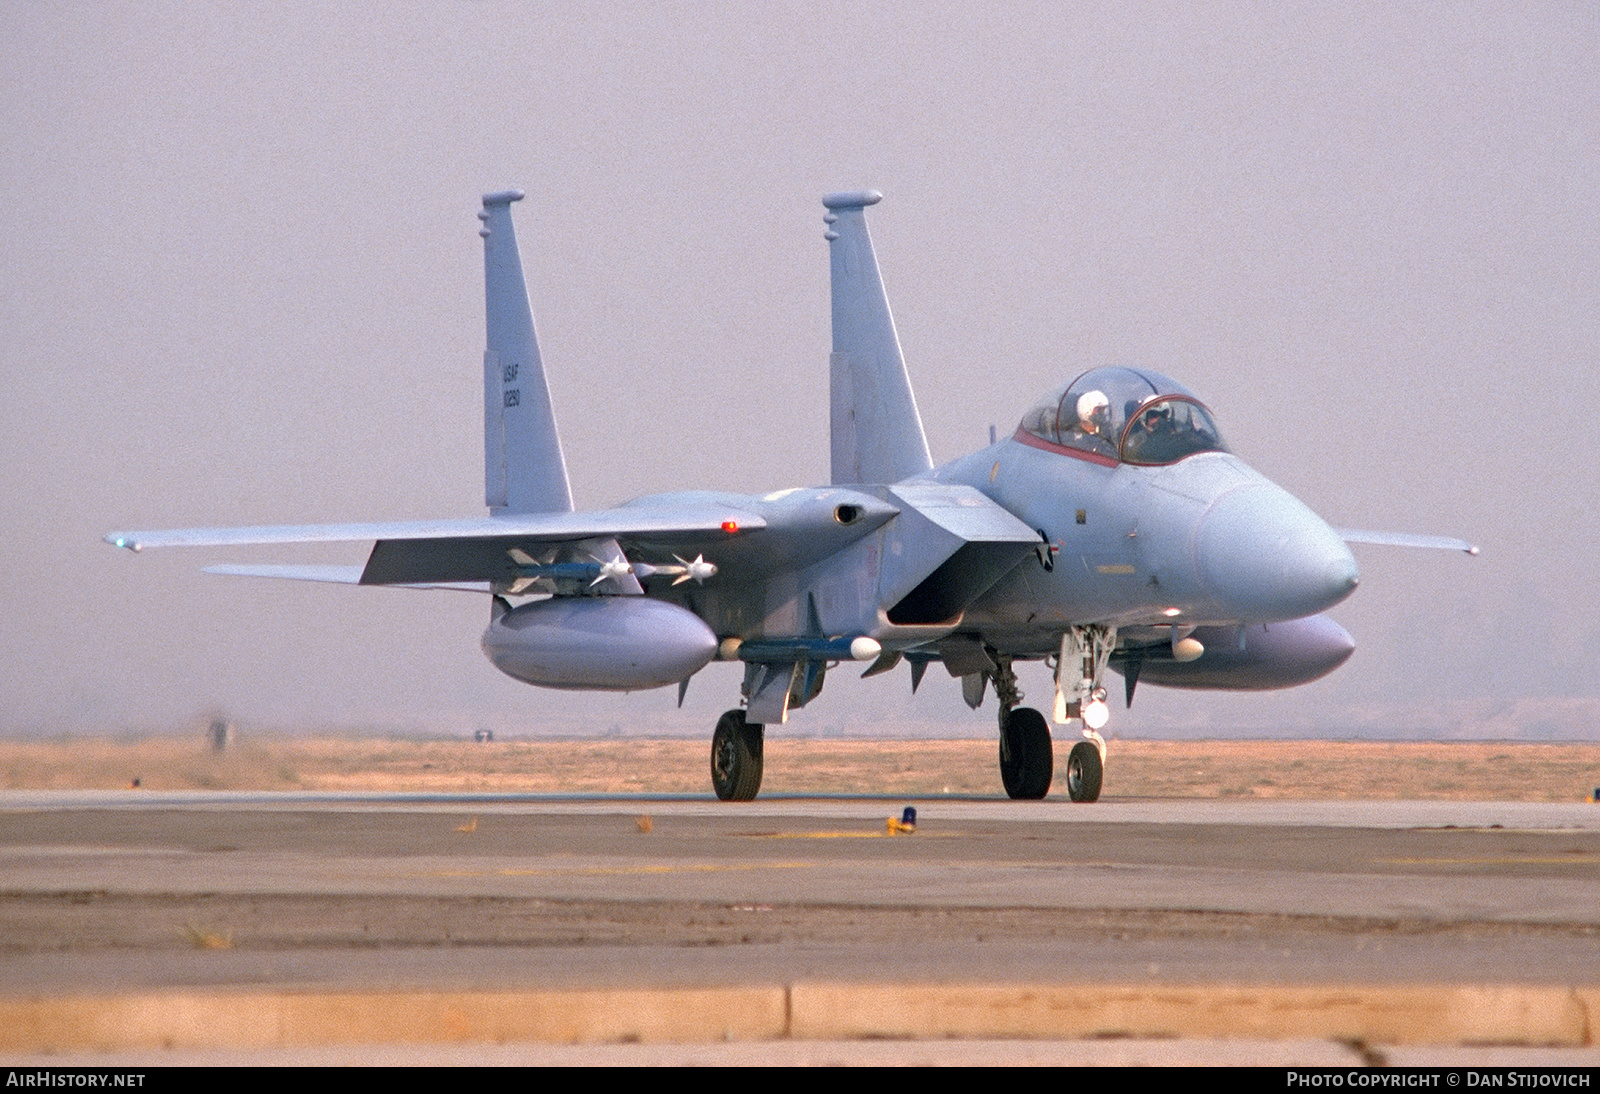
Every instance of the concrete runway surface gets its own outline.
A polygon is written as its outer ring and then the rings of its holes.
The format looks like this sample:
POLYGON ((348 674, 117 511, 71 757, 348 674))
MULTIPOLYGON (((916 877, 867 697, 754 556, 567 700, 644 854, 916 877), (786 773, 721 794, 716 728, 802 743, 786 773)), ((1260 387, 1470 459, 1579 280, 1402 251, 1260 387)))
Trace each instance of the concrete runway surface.
POLYGON ((698 798, 0 791, 0 1046, 13 1062, 771 1062, 1253 1062, 1345 1065, 1442 1062, 1600 1064, 1600 806, 1578 804, 1145 801, 1081 805, 964 799, 779 798, 734 805, 698 798), (916 806, 916 832, 892 835, 886 820, 916 806))

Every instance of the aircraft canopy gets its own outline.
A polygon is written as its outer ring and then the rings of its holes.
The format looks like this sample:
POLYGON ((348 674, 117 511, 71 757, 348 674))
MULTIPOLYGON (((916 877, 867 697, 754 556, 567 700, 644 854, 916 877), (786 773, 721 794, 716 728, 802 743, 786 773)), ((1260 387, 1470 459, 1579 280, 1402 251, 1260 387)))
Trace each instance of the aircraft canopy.
POLYGON ((1087 453, 1105 462, 1119 461, 1136 464, 1169 464, 1201 451, 1228 451, 1207 408, 1175 380, 1153 371, 1123 367, 1105 367, 1092 370, 1047 396, 1025 415, 1021 424, 1025 431, 1051 444, 1087 453))

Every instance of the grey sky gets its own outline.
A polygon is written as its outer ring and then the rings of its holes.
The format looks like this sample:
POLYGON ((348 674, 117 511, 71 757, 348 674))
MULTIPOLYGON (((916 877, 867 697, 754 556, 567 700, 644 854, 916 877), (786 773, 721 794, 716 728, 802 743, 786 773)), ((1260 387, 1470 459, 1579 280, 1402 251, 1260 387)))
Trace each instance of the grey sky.
MULTIPOLYGON (((207 561, 322 558, 282 552, 116 552, 97 541, 110 528, 471 515, 482 510, 480 193, 515 185, 530 195, 516 212, 545 357, 579 506, 696 486, 761 491, 827 479, 827 261, 818 196, 830 189, 876 186, 888 196, 869 218, 936 461, 979 446, 1053 385, 1099 363, 1139 362, 1175 375, 1210 403, 1235 450, 1336 524, 1459 535, 1483 544, 1482 559, 1360 547, 1364 586, 1335 613, 1361 647, 1331 679, 1293 692, 1241 697, 1148 690, 1112 727, 1128 735, 1233 723, 1306 729, 1447 717, 1524 727, 1560 709, 1570 728, 1600 712, 1596 363, 1600 358, 1600 15, 1591 4, 1085 4, 735 3, 227 5, 141 2, 12 4, 0 20, 0 335, 6 467, 0 732, 179 726, 216 707, 247 722, 526 727, 555 716, 609 725, 705 725, 736 699, 737 673, 717 665, 695 680, 682 716, 666 691, 620 699, 540 692, 499 676, 476 649, 487 608, 478 597, 218 579, 198 572, 207 561)), ((819 727, 949 720, 988 730, 939 673, 910 704, 904 675, 854 685, 838 675, 800 719, 819 727)))

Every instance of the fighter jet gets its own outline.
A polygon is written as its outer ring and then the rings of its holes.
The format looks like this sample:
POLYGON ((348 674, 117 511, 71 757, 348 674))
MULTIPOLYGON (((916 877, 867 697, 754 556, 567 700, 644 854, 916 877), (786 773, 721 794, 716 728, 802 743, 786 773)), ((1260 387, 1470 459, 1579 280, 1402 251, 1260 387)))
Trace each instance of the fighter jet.
POLYGON ((1172 378, 1143 368, 1095 367, 1041 398, 1007 437, 943 466, 933 465, 865 219, 876 190, 825 195, 832 292, 831 484, 755 495, 690 491, 642 498, 611 509, 575 513, 510 211, 520 191, 483 197, 487 346, 483 361, 486 517, 450 521, 114 532, 105 539, 120 548, 373 541, 365 567, 218 565, 211 572, 357 584, 474 590, 492 597, 481 648, 501 672, 544 688, 632 691, 677 685, 680 701, 691 677, 715 659, 743 664, 740 705, 719 717, 712 735, 711 784, 721 800, 753 800, 761 786, 766 725, 781 725, 820 694, 827 674, 853 662, 873 677, 907 663, 914 691, 932 662, 959 679, 967 705, 978 710, 991 686, 997 703, 1000 777, 1010 798, 1044 798, 1055 774, 1051 721, 1070 737, 1065 786, 1071 801, 1095 802, 1104 781, 1107 670, 1121 673, 1129 705, 1138 683, 1180 688, 1269 689, 1301 685, 1330 673, 1352 654, 1352 637, 1324 613, 1357 588, 1358 569, 1347 542, 1477 551, 1460 539, 1337 530, 1230 451, 1208 407, 1172 378), (1053 718, 1023 704, 1015 666, 1042 660, 1054 670, 1053 718))

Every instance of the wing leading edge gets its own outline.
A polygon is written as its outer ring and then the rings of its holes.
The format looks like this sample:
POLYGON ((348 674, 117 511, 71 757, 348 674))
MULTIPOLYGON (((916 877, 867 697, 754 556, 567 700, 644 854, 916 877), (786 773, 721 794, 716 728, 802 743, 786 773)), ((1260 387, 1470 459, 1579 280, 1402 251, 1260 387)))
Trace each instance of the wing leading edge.
MULTIPOLYGON (((147 547, 219 547, 376 541, 358 583, 372 585, 432 584, 497 580, 507 577, 511 549, 530 545, 575 543, 617 537, 668 548, 686 549, 765 529, 764 517, 735 507, 699 504, 655 507, 633 506, 582 513, 563 512, 439 521, 207 528, 114 532, 104 537, 106 542, 137 552, 147 547)), ((308 567, 241 567, 218 571, 244 576, 273 576, 303 580, 347 582, 347 567, 337 575, 308 567)))

